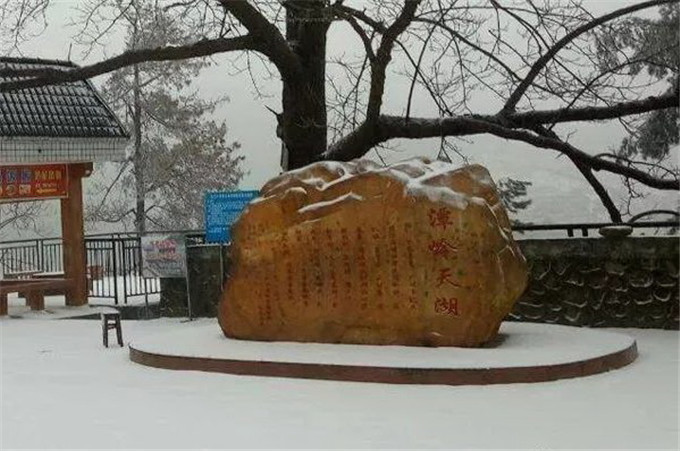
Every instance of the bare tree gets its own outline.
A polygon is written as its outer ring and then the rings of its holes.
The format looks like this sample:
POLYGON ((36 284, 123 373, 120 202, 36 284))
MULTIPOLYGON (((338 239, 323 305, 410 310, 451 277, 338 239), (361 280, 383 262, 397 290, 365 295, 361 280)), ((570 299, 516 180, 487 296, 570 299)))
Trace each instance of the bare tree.
MULTIPOLYGON (((86 219, 93 223, 101 222, 132 225, 137 232, 144 232, 150 229, 185 229, 199 227, 202 223, 202 197, 205 190, 234 189, 244 173, 238 168, 242 158, 234 155, 241 146, 236 142, 226 142, 227 126, 210 119, 215 108, 223 99, 204 101, 192 87, 192 82, 208 62, 200 60, 183 60, 169 63, 141 63, 123 68, 110 76, 103 85, 102 92, 105 98, 124 120, 133 137, 128 159, 123 164, 114 164, 104 184, 100 183, 95 203, 86 209, 86 219)), ((133 0, 123 3, 116 0, 105 0, 80 4, 81 21, 86 25, 78 41, 90 48, 104 43, 101 30, 92 31, 89 24, 108 23, 95 15, 110 12, 117 19, 109 24, 122 26, 125 39, 125 46, 130 50, 174 44, 183 40, 183 29, 152 0, 133 0)))
MULTIPOLYGON (((598 34, 598 56, 600 64, 603 68, 613 68, 622 66, 628 62, 628 73, 637 76, 643 73, 648 77, 666 86, 665 92, 671 94, 677 91, 680 81, 680 50, 678 46, 680 35, 678 23, 680 15, 678 4, 669 4, 660 6, 658 18, 640 17, 627 18, 605 33, 598 34)), ((678 108, 671 108, 651 112, 626 119, 626 128, 628 134, 617 148, 599 155, 627 165, 647 168, 648 172, 658 177, 672 176, 678 173, 677 155, 673 155, 671 151, 673 147, 678 145, 680 138, 680 117, 678 108)), ((622 206, 624 214, 631 214, 631 202, 635 199, 645 197, 645 192, 640 190, 637 182, 623 177, 623 183, 628 191, 628 202, 622 206)))
MULTIPOLYGON (((190 0, 164 3, 167 11, 190 32, 181 44, 132 49, 98 63, 69 71, 44 70, 25 72, 0 70, 0 75, 22 77, 0 84, 4 91, 89 78, 147 61, 173 61, 231 52, 262 57, 282 80, 282 103, 278 132, 286 151, 286 168, 295 168, 320 160, 349 160, 396 139, 440 138, 443 144, 456 137, 488 134, 566 155, 597 193, 613 220, 620 221, 620 214, 595 172, 606 171, 655 189, 680 190, 678 171, 652 173, 646 166, 605 157, 601 148, 590 152, 572 145, 561 126, 579 121, 625 120, 636 115, 679 107, 678 85, 668 91, 628 69, 640 63, 639 55, 624 46, 615 49, 618 64, 602 65, 597 52, 604 36, 615 32, 619 23, 634 14, 663 5, 677 8, 678 0, 650 0, 617 9, 596 18, 574 0, 539 2, 532 0, 503 1, 497 0, 383 0, 379 1, 319 0, 251 1, 242 0, 190 0), (329 56, 327 39, 332 26, 351 28, 360 44, 359 51, 340 57, 329 56), (403 109, 397 112, 386 95, 387 77, 407 76, 409 84, 403 109), (414 98, 426 94, 439 113, 434 117, 414 116, 414 98), (475 93, 487 96, 489 108, 475 106, 475 93)), ((107 26, 100 20, 85 31, 98 37, 106 35, 107 26)), ((11 36, 20 36, 21 20, 10 21, 11 36)), ((22 0, 18 3, 43 5, 50 0, 22 0)), ((111 23, 120 19, 94 8, 111 23)))
POLYGON ((44 203, 39 201, 23 202, 0 203, 0 241, 9 229, 15 231, 24 230, 30 230, 37 231, 37 219, 44 210, 44 203))

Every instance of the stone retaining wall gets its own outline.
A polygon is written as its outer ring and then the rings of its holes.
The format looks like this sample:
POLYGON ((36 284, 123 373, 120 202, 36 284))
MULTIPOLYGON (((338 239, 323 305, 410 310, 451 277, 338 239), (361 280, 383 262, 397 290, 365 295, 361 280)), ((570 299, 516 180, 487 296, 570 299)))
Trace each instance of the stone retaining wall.
POLYGON ((637 238, 603 239, 524 240, 519 243, 530 265, 530 284, 511 314, 510 319, 596 327, 626 327, 678 329, 678 282, 679 242, 676 237, 637 238))
MULTIPOLYGON (((528 260, 531 274, 529 286, 510 315, 510 320, 554 323, 579 326, 600 327, 626 327, 678 329, 678 300, 679 240, 675 237, 660 237, 608 239, 607 238, 540 240, 520 240, 519 244, 528 260)), ((189 247, 188 253, 193 316, 215 316, 215 309, 219 299, 223 277, 220 266, 226 274, 228 257, 220 255, 220 246, 189 247)), ((168 316, 187 316, 184 280, 164 280, 161 301, 161 313, 168 316)))

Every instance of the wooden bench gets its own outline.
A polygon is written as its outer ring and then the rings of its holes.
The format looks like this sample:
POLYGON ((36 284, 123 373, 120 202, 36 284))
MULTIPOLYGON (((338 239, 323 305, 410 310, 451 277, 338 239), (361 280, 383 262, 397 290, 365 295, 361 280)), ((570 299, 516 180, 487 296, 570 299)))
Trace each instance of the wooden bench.
MULTIPOLYGON (((64 279, 64 272, 34 272, 27 278, 32 281, 34 280, 37 281, 59 279, 64 279)), ((66 291, 63 287, 56 287, 49 289, 45 290, 44 295, 47 296, 52 296, 65 295, 66 291)), ((92 280, 88 275, 87 284, 88 289, 90 292, 93 288, 93 284, 92 280)), ((18 293, 18 297, 26 298, 26 295, 23 291, 18 293)))
POLYGON ((44 299, 45 293, 51 290, 58 290, 65 293, 73 288, 73 281, 69 279, 59 278, 45 279, 37 280, 23 279, 9 280, 5 279, 1 281, 0 288, 0 316, 8 315, 8 293, 23 293, 25 297, 27 305, 33 310, 44 310, 44 299))

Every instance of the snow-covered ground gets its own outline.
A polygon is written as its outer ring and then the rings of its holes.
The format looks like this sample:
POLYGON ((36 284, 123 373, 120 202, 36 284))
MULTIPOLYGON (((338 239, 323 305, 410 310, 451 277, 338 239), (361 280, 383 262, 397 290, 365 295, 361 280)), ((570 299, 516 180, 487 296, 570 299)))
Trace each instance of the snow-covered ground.
MULTIPOLYGON (((83 320, 48 321, 6 318, 0 320, 2 395, 0 442, 2 448, 253 448, 412 448, 521 448, 542 449, 565 448, 678 448, 678 333, 673 331, 616 329, 637 339, 640 356, 634 363, 623 369, 590 377, 535 384, 460 387, 391 385, 267 378, 153 369, 129 362, 127 349, 102 347, 100 322, 83 320)), ((164 319, 144 322, 124 321, 123 330, 125 342, 204 327, 207 320, 190 323, 164 319)))

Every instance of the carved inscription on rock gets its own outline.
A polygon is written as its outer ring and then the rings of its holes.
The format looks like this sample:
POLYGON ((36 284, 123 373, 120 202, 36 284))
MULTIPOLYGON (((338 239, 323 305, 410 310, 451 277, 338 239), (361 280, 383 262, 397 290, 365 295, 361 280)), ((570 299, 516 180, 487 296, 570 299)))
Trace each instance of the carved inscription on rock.
POLYGON ((219 322, 226 336, 247 339, 350 343, 455 346, 478 346, 494 338, 501 322, 525 287, 527 275, 524 259, 510 233, 509 222, 488 172, 478 165, 457 169, 447 163, 416 160, 384 168, 363 160, 346 163, 319 163, 284 174, 267 183, 256 201, 249 206, 232 230, 232 267, 220 306, 219 322))

